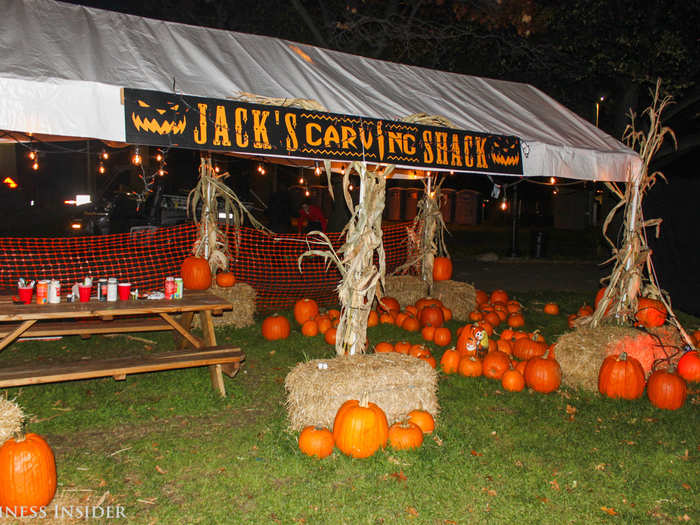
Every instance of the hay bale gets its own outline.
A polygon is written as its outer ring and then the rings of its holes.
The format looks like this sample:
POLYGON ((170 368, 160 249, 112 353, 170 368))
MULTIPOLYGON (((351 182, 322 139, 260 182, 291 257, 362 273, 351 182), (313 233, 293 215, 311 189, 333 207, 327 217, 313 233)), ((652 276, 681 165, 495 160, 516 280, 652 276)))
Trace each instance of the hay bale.
POLYGON ((385 280, 385 288, 384 292, 386 296, 389 296, 397 299, 402 309, 409 305, 415 304, 417 300, 426 296, 428 292, 428 285, 420 277, 411 275, 399 275, 397 276, 387 276, 385 280))
POLYGON ((465 282, 449 280, 444 281, 436 281, 433 285, 433 296, 441 301, 443 305, 451 310, 453 318, 460 321, 468 321, 469 314, 476 308, 476 292, 473 285, 465 282))
POLYGON ((624 351, 639 360, 648 376, 654 360, 666 357, 675 352, 676 336, 670 331, 662 328, 651 333, 630 327, 614 326, 600 326, 596 328, 580 327, 563 335, 557 340, 555 353, 562 369, 562 382, 568 386, 597 392, 598 373, 603 360, 607 355, 618 354, 624 351))
POLYGON ((360 398, 366 392, 369 400, 383 409, 390 424, 403 419, 412 410, 421 408, 436 416, 439 409, 437 398, 437 372, 422 360, 396 353, 383 353, 336 357, 331 359, 319 359, 297 364, 286 377, 285 386, 288 393, 286 404, 291 430, 298 431, 311 424, 331 429, 338 409, 347 400, 360 398), (325 364, 328 368, 319 368, 319 364, 325 364))
POLYGON ((21 408, 15 402, 4 397, 0 397, 0 445, 20 431, 22 427, 22 423, 24 419, 24 414, 21 408))
MULTIPOLYGON (((213 284, 210 291, 216 295, 230 302, 233 306, 233 310, 225 310, 221 316, 212 316, 214 326, 232 326, 236 328, 241 328, 254 325, 254 316, 256 308, 256 292, 251 286, 245 283, 237 283, 230 287, 223 287, 213 284)), ((194 317, 193 323, 195 327, 200 327, 199 315, 194 317)))

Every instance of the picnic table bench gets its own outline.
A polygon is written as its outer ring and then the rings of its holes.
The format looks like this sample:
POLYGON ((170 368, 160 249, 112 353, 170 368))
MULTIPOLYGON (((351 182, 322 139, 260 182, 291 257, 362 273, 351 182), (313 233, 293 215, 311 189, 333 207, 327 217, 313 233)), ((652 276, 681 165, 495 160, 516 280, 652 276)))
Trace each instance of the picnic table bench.
POLYGON ((34 363, 19 367, 0 367, 0 387, 5 387, 112 376, 117 380, 123 380, 129 374, 203 366, 209 366, 213 389, 226 396, 222 373, 233 377, 246 357, 239 347, 217 346, 211 314, 218 314, 233 307, 230 303, 207 291, 185 291, 182 299, 162 300, 149 300, 145 299, 111 302, 102 302, 93 298, 88 302, 64 302, 56 304, 15 304, 10 296, 0 296, 0 351, 21 337, 46 337, 76 335, 86 338, 92 335, 158 331, 173 331, 175 338, 174 351, 146 356, 124 356, 102 359, 84 359, 69 363, 51 364, 34 363), (203 336, 199 337, 191 332, 192 318, 199 313, 203 336))

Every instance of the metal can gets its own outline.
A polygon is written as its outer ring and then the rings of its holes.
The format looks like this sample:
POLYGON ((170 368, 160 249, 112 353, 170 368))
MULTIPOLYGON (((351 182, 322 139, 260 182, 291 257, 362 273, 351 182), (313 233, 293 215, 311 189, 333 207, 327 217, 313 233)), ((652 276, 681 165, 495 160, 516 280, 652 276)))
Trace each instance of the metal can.
POLYGON ((49 282, 48 293, 48 303, 55 304, 60 303, 61 300, 60 293, 61 288, 60 281, 56 280, 52 280, 49 282))
POLYGON ((116 302, 118 297, 118 287, 116 278, 109 278, 107 282, 107 291, 106 300, 110 302, 116 302))
POLYGON ((41 280, 36 283, 36 300, 37 304, 48 304, 48 292, 50 280, 41 280))
POLYGON ((108 282, 106 278, 100 278, 97 283, 97 297, 98 301, 106 301, 107 299, 108 286, 108 282))
POLYGON ((174 280, 176 285, 176 289, 175 293, 174 298, 178 299, 182 299, 184 290, 183 279, 180 277, 176 277, 174 280))
POLYGON ((174 277, 166 277, 165 281, 164 290, 165 299, 168 300, 172 299, 176 291, 176 285, 174 277))

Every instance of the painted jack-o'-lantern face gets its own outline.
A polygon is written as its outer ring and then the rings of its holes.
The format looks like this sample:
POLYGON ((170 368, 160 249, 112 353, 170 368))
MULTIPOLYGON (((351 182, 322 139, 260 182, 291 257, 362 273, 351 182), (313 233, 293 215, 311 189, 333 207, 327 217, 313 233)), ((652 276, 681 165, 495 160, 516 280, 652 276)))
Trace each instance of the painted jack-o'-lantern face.
POLYGON ((494 140, 491 144, 490 158, 494 164, 505 166, 517 166, 520 161, 520 152, 519 143, 516 139, 507 137, 501 137, 494 140))
POLYGON ((186 127, 186 117, 184 114, 180 115, 180 104, 167 102, 167 108, 156 108, 141 100, 138 100, 139 112, 132 112, 131 118, 136 130, 157 133, 161 135, 176 134, 182 134, 186 127))

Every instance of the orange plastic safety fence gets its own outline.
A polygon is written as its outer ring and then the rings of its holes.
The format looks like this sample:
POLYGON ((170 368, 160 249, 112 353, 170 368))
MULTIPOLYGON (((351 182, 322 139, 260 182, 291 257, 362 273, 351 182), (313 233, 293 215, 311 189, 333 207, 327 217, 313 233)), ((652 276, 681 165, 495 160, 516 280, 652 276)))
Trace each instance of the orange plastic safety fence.
MULTIPOLYGON (((179 276, 181 263, 190 252, 196 237, 196 227, 190 224, 131 233, 81 237, 51 238, 0 238, 0 289, 16 294, 18 278, 29 280, 56 279, 61 281, 63 296, 70 292, 70 286, 88 276, 93 278, 114 277, 123 282, 130 282, 141 291, 163 290, 165 276, 179 276)), ((271 235, 249 228, 241 228, 238 253, 234 252, 236 241, 233 228, 229 233, 230 246, 233 253, 231 268, 238 282, 246 282, 257 291, 257 308, 259 312, 290 309, 298 298, 311 297, 324 305, 337 305, 336 288, 340 279, 339 271, 320 257, 305 257, 300 273, 297 263, 298 257, 308 249, 304 235, 288 234, 271 235)), ((412 223, 400 223, 382 227, 387 273, 405 261, 407 229, 412 223)), ((336 251, 342 244, 339 233, 327 233, 336 251)))

